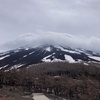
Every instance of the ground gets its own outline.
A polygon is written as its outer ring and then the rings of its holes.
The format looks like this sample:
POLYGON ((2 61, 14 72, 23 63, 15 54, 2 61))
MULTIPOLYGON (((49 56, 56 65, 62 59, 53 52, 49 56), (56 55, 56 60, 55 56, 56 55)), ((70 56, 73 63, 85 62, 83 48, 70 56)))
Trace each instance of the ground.
POLYGON ((20 91, 16 89, 16 92, 15 90, 13 91, 9 91, 9 86, 3 86, 2 90, 0 90, 0 100, 33 100, 31 95, 25 95, 25 93, 21 91, 19 92, 20 91))
POLYGON ((25 92, 22 91, 24 90, 20 87, 13 87, 13 88, 10 86, 3 86, 3 87, 0 91, 0 100, 53 100, 51 99, 56 100, 66 100, 59 97, 53 95, 40 93, 32 93, 32 94, 28 92, 23 91, 25 92), (12 88, 12 91, 9 89, 12 88))

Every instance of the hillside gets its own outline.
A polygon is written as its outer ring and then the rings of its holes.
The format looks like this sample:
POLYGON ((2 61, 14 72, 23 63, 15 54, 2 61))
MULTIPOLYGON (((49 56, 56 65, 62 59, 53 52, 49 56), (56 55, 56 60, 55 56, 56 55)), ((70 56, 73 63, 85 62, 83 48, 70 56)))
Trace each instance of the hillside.
POLYGON ((44 46, 35 47, 37 48, 28 47, 28 46, 13 50, 8 51, 6 52, 0 53, 0 69, 7 70, 7 69, 20 68, 27 67, 33 64, 36 64, 46 62, 64 62, 75 63, 79 63, 83 62, 88 65, 88 64, 93 62, 98 63, 100 62, 100 54, 95 52, 83 49, 76 48, 76 49, 68 47, 59 46, 47 45, 42 45, 44 46))

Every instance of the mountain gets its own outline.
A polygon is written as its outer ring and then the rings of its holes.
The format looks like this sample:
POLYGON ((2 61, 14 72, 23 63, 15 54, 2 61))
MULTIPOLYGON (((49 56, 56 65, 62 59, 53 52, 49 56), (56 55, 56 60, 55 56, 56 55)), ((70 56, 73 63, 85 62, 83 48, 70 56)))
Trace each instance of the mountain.
POLYGON ((82 62, 86 62, 86 64, 90 63, 91 62, 100 62, 100 54, 95 52, 83 49, 77 48, 78 49, 69 48, 71 47, 66 47, 66 48, 61 46, 45 45, 37 47, 34 48, 30 47, 24 47, 12 50, 6 52, 0 53, 0 70, 3 69, 5 70, 10 69, 17 68, 28 67, 29 65, 36 64, 44 62, 50 62, 65 61, 71 63, 82 62))

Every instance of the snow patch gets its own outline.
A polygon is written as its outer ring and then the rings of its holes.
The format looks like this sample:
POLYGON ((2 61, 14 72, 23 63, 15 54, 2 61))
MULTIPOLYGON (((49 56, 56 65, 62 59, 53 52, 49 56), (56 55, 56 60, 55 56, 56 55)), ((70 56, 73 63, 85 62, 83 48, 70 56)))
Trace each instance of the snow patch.
POLYGON ((64 49, 63 47, 56 47, 65 52, 73 53, 80 54, 79 52, 71 50, 64 49))
POLYGON ((24 55, 23 58, 27 57, 29 55, 24 55))
POLYGON ((0 60, 4 60, 2 59, 9 57, 11 55, 5 55, 7 56, 0 57, 0 60))
POLYGON ((47 62, 51 62, 51 59, 46 59, 52 56, 53 54, 52 55, 48 55, 48 56, 43 58, 42 61, 47 62))
POLYGON ((58 59, 53 56, 55 53, 52 53, 54 54, 48 55, 48 56, 43 58, 42 61, 45 62, 56 62, 60 61, 61 62, 63 60, 59 59, 58 59), (52 56, 53 60, 47 58, 51 57, 52 55, 53 57, 52 56))
POLYGON ((83 64, 87 66, 90 64, 84 62, 83 64))
POLYGON ((29 48, 25 48, 25 50, 29 50, 29 48))
POLYGON ((82 63, 82 60, 81 59, 77 59, 79 60, 76 62, 81 63, 82 63))
POLYGON ((64 57, 65 55, 65 60, 66 60, 70 63, 75 63, 75 60, 70 56, 65 54, 64 57))
POLYGON ((100 57, 94 56, 89 56, 89 58, 91 58, 95 60, 100 61, 100 57))
POLYGON ((51 59, 42 59, 43 62, 51 62, 51 59))
POLYGON ((47 46, 46 51, 50 52, 52 50, 50 49, 52 48, 48 47, 47 46))
POLYGON ((0 70, 5 68, 9 65, 5 65, 5 66, 0 67, 0 70))
POLYGON ((54 62, 62 62, 63 60, 55 58, 51 61, 54 62))
POLYGON ((24 65, 26 64, 18 64, 13 66, 12 66, 10 70, 15 69, 17 69, 23 66, 24 65))
POLYGON ((29 55, 33 54, 35 51, 30 53, 29 54, 29 55))

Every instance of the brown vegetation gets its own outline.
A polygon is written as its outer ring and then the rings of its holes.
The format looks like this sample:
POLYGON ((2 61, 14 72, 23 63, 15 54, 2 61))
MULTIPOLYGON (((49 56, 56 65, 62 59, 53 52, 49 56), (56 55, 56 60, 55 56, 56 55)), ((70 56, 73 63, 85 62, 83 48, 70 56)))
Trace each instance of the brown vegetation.
POLYGON ((23 88, 23 91, 38 92, 42 92, 52 94, 63 97, 64 98, 74 100, 99 100, 100 98, 100 68, 92 65, 85 66, 84 64, 71 64, 64 62, 58 62, 54 63, 47 63, 36 65, 30 66, 29 68, 25 69, 20 69, 18 70, 14 69, 7 72, 1 71, 0 75, 0 79, 1 85, 12 86, 14 86, 23 88))

